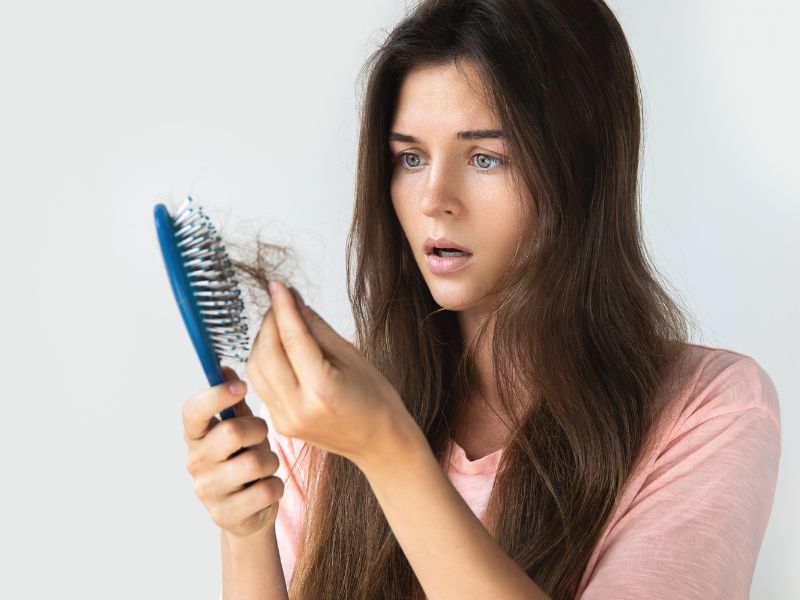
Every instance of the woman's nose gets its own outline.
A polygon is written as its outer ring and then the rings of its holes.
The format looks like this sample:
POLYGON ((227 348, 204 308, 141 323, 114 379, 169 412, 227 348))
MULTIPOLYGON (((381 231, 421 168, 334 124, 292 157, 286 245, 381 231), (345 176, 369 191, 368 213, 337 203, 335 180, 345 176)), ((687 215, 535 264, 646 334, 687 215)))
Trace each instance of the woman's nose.
POLYGON ((447 172, 446 165, 430 168, 426 177, 420 200, 420 210, 427 216, 435 216, 442 213, 459 214, 462 209, 458 183, 455 179, 455 175, 447 172))

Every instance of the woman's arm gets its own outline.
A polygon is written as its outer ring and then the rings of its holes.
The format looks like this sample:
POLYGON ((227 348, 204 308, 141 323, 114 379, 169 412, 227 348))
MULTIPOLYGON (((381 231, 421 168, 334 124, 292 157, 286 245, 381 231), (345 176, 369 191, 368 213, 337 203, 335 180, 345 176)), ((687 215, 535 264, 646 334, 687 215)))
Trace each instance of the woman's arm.
POLYGON ((223 583, 222 600, 288 600, 288 594, 278 548, 275 527, 271 527, 265 532, 252 539, 241 538, 229 535, 225 530, 221 530, 221 554, 223 583))
POLYGON ((421 430, 413 420, 404 427, 396 428, 386 439, 385 449, 361 460, 357 464, 367 478, 402 549, 424 590, 428 600, 460 600, 492 598, 498 600, 549 600, 549 598, 497 544, 454 487, 442 470, 421 430))

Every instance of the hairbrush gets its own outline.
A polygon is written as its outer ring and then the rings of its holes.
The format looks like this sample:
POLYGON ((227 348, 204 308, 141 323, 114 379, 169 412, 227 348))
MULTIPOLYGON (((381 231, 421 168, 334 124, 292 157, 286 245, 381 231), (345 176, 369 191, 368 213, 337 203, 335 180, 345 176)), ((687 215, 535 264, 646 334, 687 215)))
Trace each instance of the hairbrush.
MULTIPOLYGON (((164 204, 157 204, 154 209, 155 222, 160 246, 170 283, 182 317, 209 383, 212 387, 227 381, 220 363, 223 356, 246 362, 249 354, 249 340, 243 302, 232 264, 220 237, 208 216, 191 197, 187 198, 172 216, 164 204)), ((232 405, 219 413, 222 420, 237 416, 232 405)))

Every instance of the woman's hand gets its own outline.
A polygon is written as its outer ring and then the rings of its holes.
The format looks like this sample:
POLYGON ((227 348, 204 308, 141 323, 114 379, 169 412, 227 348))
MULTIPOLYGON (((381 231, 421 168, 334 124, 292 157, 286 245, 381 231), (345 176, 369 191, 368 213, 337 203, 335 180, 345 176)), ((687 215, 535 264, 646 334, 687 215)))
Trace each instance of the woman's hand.
POLYGON ((344 456, 358 465, 363 460, 379 459, 381 453, 393 452, 392 444, 411 429, 418 428, 399 395, 390 383, 361 353, 352 343, 342 337, 312 309, 304 304, 298 292, 274 281, 271 290, 272 306, 266 313, 256 339, 248 362, 247 375, 254 389, 266 404, 276 432, 308 442, 327 451, 344 456))
POLYGON ((183 405, 184 440, 188 448, 186 467, 194 480, 195 494, 206 507, 213 521, 221 528, 234 536, 244 538, 264 533, 274 526, 279 502, 284 490, 284 482, 275 473, 279 465, 278 455, 271 450, 267 438, 267 424, 263 418, 255 417, 244 400, 247 385, 238 378, 232 369, 223 366, 228 382, 208 388, 189 398, 183 405), (236 417, 221 421, 214 416, 224 409, 235 404, 236 417), (240 386, 236 392, 228 387, 232 382, 240 386))

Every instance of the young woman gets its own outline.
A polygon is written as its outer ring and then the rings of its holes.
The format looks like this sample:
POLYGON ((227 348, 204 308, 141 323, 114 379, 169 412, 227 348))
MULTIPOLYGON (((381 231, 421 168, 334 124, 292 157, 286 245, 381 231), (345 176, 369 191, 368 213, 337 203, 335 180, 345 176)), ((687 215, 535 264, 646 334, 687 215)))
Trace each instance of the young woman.
POLYGON ((780 454, 779 404, 773 382, 753 358, 733 351, 690 344, 688 318, 658 282, 643 246, 638 200, 641 112, 635 67, 620 24, 601 0, 431 0, 420 3, 373 55, 362 116, 354 216, 349 240, 348 281, 356 328, 356 346, 337 334, 297 293, 278 283, 249 359, 247 377, 264 404, 258 418, 243 403, 244 381, 215 387, 192 396, 184 405, 185 436, 196 493, 221 529, 224 598, 371 599, 469 599, 746 598, 771 508, 780 454), (220 423, 213 415, 237 401, 240 417, 220 423))

